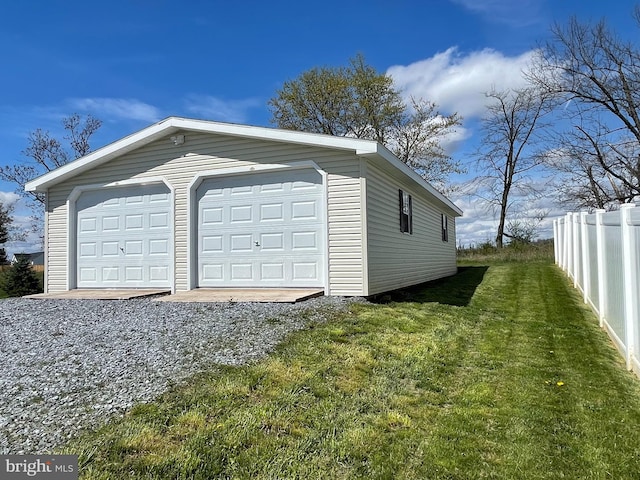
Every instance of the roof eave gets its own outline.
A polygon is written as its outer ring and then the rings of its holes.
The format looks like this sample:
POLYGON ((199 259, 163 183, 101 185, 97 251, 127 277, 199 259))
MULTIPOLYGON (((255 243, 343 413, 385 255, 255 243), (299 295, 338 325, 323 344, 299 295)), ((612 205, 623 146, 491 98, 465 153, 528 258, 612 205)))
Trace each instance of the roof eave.
POLYGON ((377 144, 377 149, 375 154, 360 154, 365 157, 378 157, 383 159, 397 169, 401 171, 426 190, 443 206, 449 210, 452 215, 459 217, 463 215, 463 211, 416 172, 403 162, 398 159, 394 154, 381 144, 377 144))
POLYGON ((302 132, 290 130, 283 130, 235 124, 223 123, 174 117, 169 117, 159 122, 110 144, 43 175, 25 184, 25 191, 38 192, 45 192, 52 186, 110 160, 180 130, 214 133, 279 142, 286 142, 312 146, 334 148, 352 151, 358 154, 371 154, 376 152, 377 146, 375 141, 302 132))
POLYGON ((105 146, 85 156, 72 161, 25 184, 25 190, 33 192, 46 192, 48 188, 97 166, 107 162, 112 159, 136 149, 168 134, 179 129, 162 121, 105 146))
POLYGON ((295 131, 191 119, 179 117, 170 117, 112 143, 28 182, 25 186, 25 191, 38 192, 46 192, 50 187, 126 153, 176 132, 184 130, 227 135, 271 141, 293 143, 310 146, 330 148, 350 151, 359 156, 382 159, 406 175, 427 191, 443 206, 455 216, 462 216, 463 212, 452 202, 382 145, 372 140, 342 137, 295 131))

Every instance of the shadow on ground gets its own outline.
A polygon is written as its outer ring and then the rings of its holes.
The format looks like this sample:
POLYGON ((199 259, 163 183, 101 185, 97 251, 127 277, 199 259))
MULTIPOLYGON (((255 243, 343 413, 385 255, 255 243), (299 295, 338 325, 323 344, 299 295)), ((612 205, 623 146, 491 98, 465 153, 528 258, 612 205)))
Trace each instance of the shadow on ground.
POLYGON ((459 267, 456 275, 385 293, 370 298, 370 302, 382 304, 393 302, 417 302, 421 303, 436 302, 441 304, 457 306, 468 306, 477 288, 483 280, 485 274, 489 267, 485 266, 465 266, 459 267))

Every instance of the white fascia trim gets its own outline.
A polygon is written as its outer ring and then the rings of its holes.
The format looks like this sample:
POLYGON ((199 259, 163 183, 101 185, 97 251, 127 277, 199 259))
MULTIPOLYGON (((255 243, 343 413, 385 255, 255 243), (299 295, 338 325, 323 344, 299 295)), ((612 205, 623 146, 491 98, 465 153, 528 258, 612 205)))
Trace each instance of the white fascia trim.
POLYGON ((299 144, 310 146, 340 149, 352 151, 358 156, 382 158, 411 178, 460 217, 463 212, 443 195, 383 146, 372 140, 361 139, 262 127, 216 122, 175 117, 169 117, 161 121, 56 169, 25 184, 25 190, 44 192, 48 188, 60 182, 151 142, 180 130, 222 134, 240 137, 299 144))
POLYGON ((216 122, 175 117, 168 118, 110 144, 43 175, 25 184, 25 191, 36 191, 43 192, 49 187, 89 169, 180 130, 220 134, 273 141, 301 144, 309 146, 324 147, 348 150, 353 151, 357 154, 372 154, 376 152, 377 145, 375 141, 287 130, 216 122))
POLYGON ((175 248, 175 189, 171 183, 164 177, 160 176, 137 178, 103 184, 92 184, 75 186, 67 198, 67 243, 66 247, 67 263, 67 290, 72 290, 77 288, 77 218, 77 214, 76 203, 79 197, 83 192, 107 188, 124 187, 128 186, 156 184, 162 183, 168 188, 171 196, 170 209, 170 222, 171 226, 170 245, 170 249, 173 253, 170 265, 171 293, 175 295, 176 289, 175 266, 176 255, 175 248))
POLYGON ((44 223, 44 268, 43 289, 43 293, 49 293, 49 228, 50 224, 49 205, 49 196, 47 193, 45 196, 44 223))
POLYGON ((151 177, 134 178, 118 181, 107 183, 92 184, 75 186, 69 195, 67 202, 68 201, 75 201, 82 192, 90 190, 96 190, 106 188, 121 187, 139 185, 146 185, 164 183, 173 195, 174 191, 174 188, 166 178, 162 176, 155 176, 151 177))
POLYGON ((368 216, 367 212, 368 206, 367 179, 367 161, 363 158, 359 159, 360 169, 360 202, 361 230, 362 240, 361 244, 362 252, 362 266, 363 276, 362 295, 366 297, 369 293, 370 284, 369 283, 369 258, 368 251, 369 247, 368 224, 368 216))
POLYGON ((114 158, 160 138, 177 129, 171 127, 171 125, 160 122, 99 149, 83 157, 77 159, 39 177, 29 182, 25 186, 25 191, 37 191, 41 192, 50 187, 60 182, 108 161, 114 158))
MULTIPOLYGON (((378 148, 375 153, 378 157, 382 158, 392 165, 392 166, 401 171, 436 198, 440 202, 453 211, 458 216, 462 216, 464 212, 450 200, 437 190, 427 181, 419 175, 412 169, 403 162, 398 159, 394 154, 381 144, 376 144, 378 148)), ((364 154, 365 157, 371 157, 371 154, 364 154)))
POLYGON ((241 175, 263 171, 312 168, 320 172, 324 172, 315 161, 307 160, 304 161, 297 161, 284 164, 262 164, 248 165, 218 169, 200 172, 194 176, 188 186, 189 191, 196 189, 204 179, 215 177, 241 175))
POLYGON ((345 137, 340 137, 317 133, 311 133, 291 130, 236 124, 191 119, 176 117, 171 117, 167 120, 177 129, 181 129, 222 134, 241 137, 300 144, 322 147, 328 147, 353 151, 357 154, 368 154, 376 152, 376 141, 345 137))

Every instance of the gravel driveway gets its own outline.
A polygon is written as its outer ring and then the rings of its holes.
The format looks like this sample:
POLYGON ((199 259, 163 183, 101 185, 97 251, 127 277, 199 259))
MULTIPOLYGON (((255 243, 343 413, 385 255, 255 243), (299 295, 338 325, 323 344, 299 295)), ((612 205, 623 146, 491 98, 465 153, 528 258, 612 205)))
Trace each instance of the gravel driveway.
POLYGON ((150 401, 172 385, 214 364, 236 365, 252 361, 263 356, 279 343, 287 333, 304 328, 312 322, 324 321, 328 312, 346 309, 351 300, 332 297, 322 297, 298 304, 206 303, 172 303, 141 299, 121 301, 0 299, 0 454, 47 453, 54 447, 65 442, 81 428, 94 427, 123 412, 135 403, 150 401))

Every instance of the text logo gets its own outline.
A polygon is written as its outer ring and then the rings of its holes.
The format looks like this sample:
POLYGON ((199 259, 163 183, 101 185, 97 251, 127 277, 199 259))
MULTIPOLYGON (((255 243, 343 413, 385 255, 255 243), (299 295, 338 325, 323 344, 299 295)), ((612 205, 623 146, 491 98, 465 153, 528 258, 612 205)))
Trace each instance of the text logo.
POLYGON ((55 480, 78 480, 78 455, 0 455, 0 479, 5 480, 32 479, 55 480))

